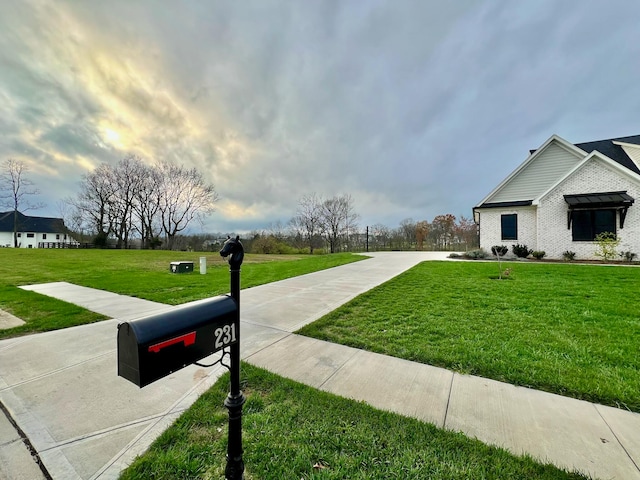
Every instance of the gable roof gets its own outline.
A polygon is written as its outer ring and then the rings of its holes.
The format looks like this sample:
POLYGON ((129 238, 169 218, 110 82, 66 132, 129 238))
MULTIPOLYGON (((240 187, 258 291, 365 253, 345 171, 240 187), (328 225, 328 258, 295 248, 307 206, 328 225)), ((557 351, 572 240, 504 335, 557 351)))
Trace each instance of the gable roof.
POLYGON ((537 205, 538 203, 560 185, 570 178, 591 161, 597 160, 608 166, 613 170, 618 172, 620 175, 625 176, 630 180, 640 183, 640 175, 624 167, 619 163, 602 154, 596 150, 588 155, 574 168, 561 178, 545 192, 536 198, 533 203, 537 205))
MULTIPOLYGON (((554 134, 538 149, 530 150, 530 154, 524 162, 509 175, 474 208, 481 208, 501 206, 516 206, 516 204, 526 200, 534 200, 543 196, 550 190, 536 192, 532 191, 519 193, 526 195, 516 195, 518 199, 513 196, 515 185, 513 181, 541 155, 543 151, 548 150, 551 145, 556 145, 565 149, 565 151, 574 155, 578 163, 572 166, 568 164, 563 167, 571 167, 565 172, 569 174, 583 163, 585 159, 590 158, 594 155, 613 163, 634 176, 640 175, 640 170, 634 161, 620 144, 637 145, 640 150, 640 135, 615 138, 576 144, 571 143, 554 134), (503 198, 509 190, 508 198, 503 198), (508 200, 507 202, 497 200, 508 200)), ((546 186, 550 189, 567 177, 562 174, 546 186)), ((555 169, 557 174, 562 166, 554 162, 551 172, 555 169)))
MULTIPOLYGON (((531 201, 550 186, 555 183, 557 178, 580 162, 588 154, 569 142, 554 134, 537 149, 531 152, 525 161, 514 170, 487 195, 475 208, 502 206, 508 206, 505 202, 531 201), (516 184, 522 173, 532 165, 537 165, 539 170, 541 165, 535 161, 550 149, 554 149, 558 152, 564 152, 568 155, 563 162, 554 161, 550 164, 555 172, 545 169, 544 173, 546 178, 543 182, 527 192, 519 192, 513 196, 514 180, 516 184), (511 190, 511 194, 505 195, 505 188, 511 190)), ((540 181, 539 175, 534 176, 540 181)))
MULTIPOLYGON (((17 212, 18 218, 18 232, 47 233, 66 233, 67 230, 62 219, 60 218, 26 216, 20 212, 17 212)), ((14 212, 10 211, 8 212, 0 212, 0 232, 13 232, 14 212)))

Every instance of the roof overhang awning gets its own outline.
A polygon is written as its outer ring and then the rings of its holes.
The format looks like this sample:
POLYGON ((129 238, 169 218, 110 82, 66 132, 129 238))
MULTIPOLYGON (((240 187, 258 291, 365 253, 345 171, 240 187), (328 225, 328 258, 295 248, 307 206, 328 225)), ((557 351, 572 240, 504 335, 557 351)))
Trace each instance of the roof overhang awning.
POLYGON ((571 212, 577 210, 610 209, 615 209, 620 211, 620 228, 623 228, 628 208, 634 203, 635 199, 622 190, 618 192, 590 193, 584 194, 564 195, 564 199, 568 205, 568 227, 570 229, 572 217, 571 212))
POLYGON ((564 195, 564 198, 570 209, 585 209, 630 207, 634 202, 634 198, 627 194, 625 190, 620 192, 594 193, 571 195, 564 195))

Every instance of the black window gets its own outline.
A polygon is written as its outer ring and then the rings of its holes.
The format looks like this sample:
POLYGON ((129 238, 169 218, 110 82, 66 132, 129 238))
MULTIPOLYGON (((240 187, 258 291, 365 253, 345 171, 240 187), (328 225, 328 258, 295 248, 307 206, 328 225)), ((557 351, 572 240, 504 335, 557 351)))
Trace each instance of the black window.
POLYGON ((35 234, 33 233, 27 233, 27 238, 34 238, 35 236, 35 234))
POLYGON ((598 234, 606 232, 616 233, 616 211, 611 208, 606 210, 574 210, 572 213, 572 237, 573 241, 593 241, 598 234))
POLYGON ((501 236, 502 240, 517 240, 517 214, 503 214, 501 217, 501 236))
POLYGON ((45 239, 47 238, 47 235, 45 234, 43 234, 42 238, 45 239))

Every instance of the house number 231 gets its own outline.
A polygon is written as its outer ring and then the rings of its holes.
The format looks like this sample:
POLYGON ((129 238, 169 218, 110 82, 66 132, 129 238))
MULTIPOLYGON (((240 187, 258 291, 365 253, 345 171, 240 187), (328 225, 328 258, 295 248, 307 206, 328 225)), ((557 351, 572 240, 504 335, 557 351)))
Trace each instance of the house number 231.
POLYGON ((216 328, 214 332, 215 340, 215 348, 218 349, 224 348, 224 347, 236 342, 236 327, 235 323, 229 325, 225 325, 221 327, 216 328))

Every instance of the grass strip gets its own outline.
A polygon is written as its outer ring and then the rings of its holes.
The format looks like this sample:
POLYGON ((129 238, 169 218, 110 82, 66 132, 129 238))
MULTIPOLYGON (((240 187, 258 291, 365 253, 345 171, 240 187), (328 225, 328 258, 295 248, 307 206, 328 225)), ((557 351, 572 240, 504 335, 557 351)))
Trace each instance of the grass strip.
POLYGON ((29 291, 25 291, 14 286, 0 286, 0 308, 11 313, 16 317, 24 319, 26 324, 8 329, 0 330, 0 339, 29 333, 53 330, 90 323, 106 319, 106 317, 78 306, 29 291))
POLYGON ((513 271, 508 280, 497 280, 497 263, 446 262, 425 262, 361 296, 297 332, 316 338, 493 379, 640 412, 640 315, 637 307, 640 303, 640 269, 616 266, 516 263, 502 264, 513 271))
MULTIPOLYGON (((245 479, 390 479, 481 479, 504 478, 549 479, 584 479, 581 475, 563 471, 551 465, 543 465, 526 456, 515 456, 502 449, 485 445, 461 434, 438 429, 431 425, 395 414, 377 410, 365 404, 349 400, 288 380, 247 364, 242 365, 243 389, 248 398, 244 408, 243 424, 245 479)), ((122 480, 146 479, 215 479, 224 477, 228 413, 222 405, 228 391, 229 374, 223 377, 168 429, 155 442, 146 453, 137 459, 121 476, 122 480)))

